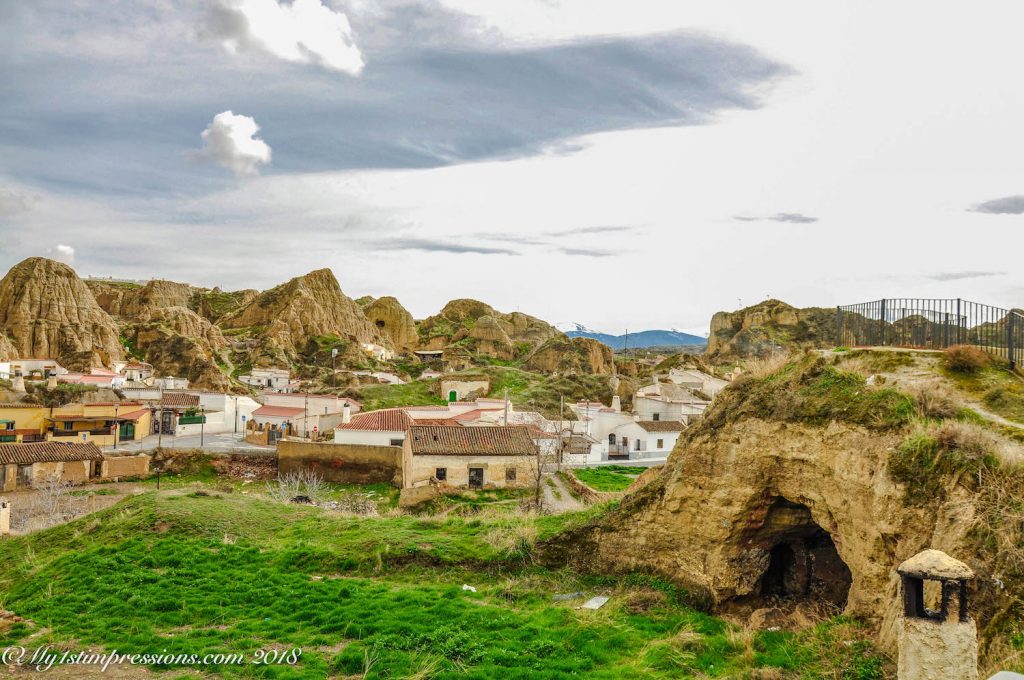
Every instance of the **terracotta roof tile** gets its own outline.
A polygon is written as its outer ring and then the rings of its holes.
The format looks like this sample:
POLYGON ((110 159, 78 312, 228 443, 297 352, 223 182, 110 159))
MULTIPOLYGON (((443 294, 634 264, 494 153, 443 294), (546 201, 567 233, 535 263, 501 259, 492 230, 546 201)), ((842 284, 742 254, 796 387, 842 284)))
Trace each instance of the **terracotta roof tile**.
POLYGON ((292 407, 269 405, 265 405, 251 412, 253 416, 272 417, 295 417, 304 414, 304 409, 300 407, 292 407))
POLYGON ((162 398, 158 398, 151 400, 155 405, 162 405, 166 407, 176 408, 180 407, 183 408, 198 407, 200 403, 200 395, 180 392, 164 392, 162 398))
POLYGON ((684 430, 686 426, 682 422, 676 421, 637 421, 636 424, 646 431, 651 432, 680 432, 684 430))
POLYGON ((0 444, 0 464, 29 464, 41 462, 68 462, 86 460, 93 460, 102 461, 103 457, 98 447, 92 443, 39 442, 20 444, 0 444))
POLYGON ((335 429, 345 430, 405 432, 413 424, 413 420, 402 408, 392 408, 360 413, 353 416, 350 422, 337 425, 335 429))
POLYGON ((491 455, 532 456, 536 454, 536 448, 529 428, 525 426, 466 427, 450 426, 414 426, 409 429, 409 440, 413 455, 491 455))

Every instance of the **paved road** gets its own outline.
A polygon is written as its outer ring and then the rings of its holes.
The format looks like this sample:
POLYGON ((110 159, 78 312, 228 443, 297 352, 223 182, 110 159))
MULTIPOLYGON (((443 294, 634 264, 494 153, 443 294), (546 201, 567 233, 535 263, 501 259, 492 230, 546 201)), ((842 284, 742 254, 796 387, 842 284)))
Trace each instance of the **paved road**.
MULTIPOLYGON (((270 447, 252 444, 244 441, 241 433, 222 433, 220 434, 205 434, 202 438, 202 447, 200 447, 200 435, 189 435, 174 437, 165 435, 162 439, 162 447, 167 448, 191 449, 200 448, 212 451, 256 450, 267 451, 275 451, 277 447, 270 447)), ((122 442, 118 444, 117 450, 130 451, 147 451, 157 448, 158 440, 158 435, 150 435, 141 440, 129 442, 122 442)), ((113 447, 103 447, 104 452, 114 451, 113 447)))

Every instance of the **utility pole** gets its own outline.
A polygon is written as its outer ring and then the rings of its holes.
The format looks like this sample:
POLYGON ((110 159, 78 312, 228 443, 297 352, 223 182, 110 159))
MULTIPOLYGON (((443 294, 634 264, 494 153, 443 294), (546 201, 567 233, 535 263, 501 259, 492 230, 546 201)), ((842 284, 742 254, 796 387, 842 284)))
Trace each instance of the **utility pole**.
POLYGON ((503 423, 506 427, 508 425, 509 405, 508 389, 507 386, 504 390, 504 418, 503 423))
POLYGON ((114 425, 114 433, 113 431, 114 439, 113 446, 114 450, 117 450, 117 446, 119 434, 119 425, 118 420, 119 406, 119 402, 115 402, 114 407, 115 412, 114 425))
POLYGON ((558 448, 556 460, 557 469, 560 471, 562 457, 565 446, 564 437, 564 394, 560 394, 559 430, 558 448))
POLYGON ((204 440, 205 418, 205 407, 201 406, 201 419, 200 423, 201 427, 201 436, 200 447, 202 448, 204 445, 204 440))
POLYGON ((164 402, 163 385, 161 382, 159 390, 160 400, 159 406, 158 427, 158 449, 162 447, 162 430, 164 410, 164 402))
POLYGON ((304 394, 304 438, 308 438, 308 392, 304 394))

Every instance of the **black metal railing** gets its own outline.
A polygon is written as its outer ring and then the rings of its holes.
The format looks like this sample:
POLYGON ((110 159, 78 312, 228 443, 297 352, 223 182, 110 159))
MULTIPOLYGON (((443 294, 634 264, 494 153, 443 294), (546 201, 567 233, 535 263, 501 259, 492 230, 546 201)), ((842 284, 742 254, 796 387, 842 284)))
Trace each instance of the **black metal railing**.
POLYGON ((930 349, 941 349, 960 344, 976 346, 997 359, 1007 361, 1012 368, 1020 367, 1024 361, 1024 317, 1020 310, 1010 310, 960 299, 934 299, 894 298, 837 307, 836 342, 837 346, 894 346, 930 349))

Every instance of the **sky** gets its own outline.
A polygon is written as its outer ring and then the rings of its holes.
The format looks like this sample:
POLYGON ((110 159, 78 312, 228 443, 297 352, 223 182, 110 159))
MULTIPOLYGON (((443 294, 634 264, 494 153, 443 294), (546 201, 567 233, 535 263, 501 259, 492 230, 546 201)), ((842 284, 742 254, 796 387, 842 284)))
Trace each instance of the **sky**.
POLYGON ((832 306, 890 297, 961 297, 1000 306, 1024 306, 1024 50, 1019 3, 751 1, 461 0, 38 0, 0 3, 0 268, 37 254, 69 262, 83 276, 169 279, 228 289, 269 287, 317 268, 331 267, 348 296, 395 295, 418 319, 435 313, 450 299, 470 297, 560 323, 575 322, 610 333, 667 327, 705 334, 712 314, 776 297, 798 306, 832 306))

